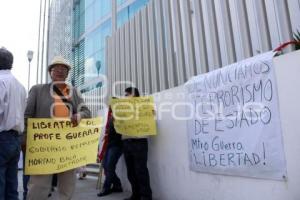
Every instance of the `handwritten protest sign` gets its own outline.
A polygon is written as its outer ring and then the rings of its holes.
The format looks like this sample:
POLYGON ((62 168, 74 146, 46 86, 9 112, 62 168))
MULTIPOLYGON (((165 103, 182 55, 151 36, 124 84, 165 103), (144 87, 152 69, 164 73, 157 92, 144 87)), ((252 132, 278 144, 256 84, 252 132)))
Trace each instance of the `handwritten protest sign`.
POLYGON ((61 172, 83 166, 87 164, 96 162, 98 146, 101 129, 102 118, 86 119, 82 119, 80 124, 76 127, 73 127, 71 122, 66 120, 42 119, 32 119, 28 119, 27 140, 25 167, 25 173, 30 175, 49 174, 61 172))
POLYGON ((154 108, 153 97, 131 97, 133 98, 113 99, 111 101, 111 105, 114 117, 114 125, 117 132, 124 135, 139 137, 140 136, 157 135, 156 128, 156 123, 154 119, 154 108))
POLYGON ((187 121, 188 129, 189 143, 190 165, 191 169, 195 171, 223 174, 275 179, 284 179, 286 176, 286 164, 283 149, 276 82, 272 63, 273 51, 223 68, 212 72, 195 77, 186 83, 187 102, 191 105, 187 111, 192 117, 187 121))

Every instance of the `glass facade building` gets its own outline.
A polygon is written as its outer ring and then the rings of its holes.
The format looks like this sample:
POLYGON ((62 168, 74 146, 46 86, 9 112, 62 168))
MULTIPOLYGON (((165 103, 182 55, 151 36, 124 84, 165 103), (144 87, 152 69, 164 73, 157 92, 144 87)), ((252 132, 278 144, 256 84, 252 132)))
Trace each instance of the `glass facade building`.
POLYGON ((74 64, 69 77, 69 82, 74 86, 79 88, 85 99, 86 103, 90 108, 94 116, 100 108, 99 102, 103 102, 102 93, 101 89, 104 84, 100 81, 95 81, 100 74, 106 75, 106 57, 105 53, 107 36, 111 36, 117 29, 134 16, 134 14, 147 4, 150 0, 52 0, 49 11, 49 33, 47 62, 50 63, 54 56, 61 55, 74 64))
MULTIPOLYGON (((106 37, 109 36, 131 18, 139 10, 148 3, 149 0, 75 0, 73 3, 73 33, 72 54, 72 58, 74 66, 74 72, 72 75, 72 81, 75 86, 80 87, 93 80, 97 75, 106 73, 106 66, 105 53, 106 37)), ((94 87, 85 88, 81 89, 83 93, 95 89, 103 84, 95 84, 94 87)))
POLYGON ((48 39, 48 43, 47 50, 48 48, 47 62, 50 63, 54 56, 60 55, 71 61, 72 59, 72 5, 72 1, 68 0, 52 0, 49 11, 48 32, 49 30, 48 39))

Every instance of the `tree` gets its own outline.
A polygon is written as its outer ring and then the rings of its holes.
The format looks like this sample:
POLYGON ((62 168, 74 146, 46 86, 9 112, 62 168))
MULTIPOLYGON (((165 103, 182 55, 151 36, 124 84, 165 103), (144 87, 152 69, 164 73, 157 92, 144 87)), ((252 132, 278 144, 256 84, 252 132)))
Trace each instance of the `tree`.
POLYGON ((294 34, 294 40, 298 43, 295 44, 295 48, 296 50, 300 50, 300 33, 298 29, 294 34))

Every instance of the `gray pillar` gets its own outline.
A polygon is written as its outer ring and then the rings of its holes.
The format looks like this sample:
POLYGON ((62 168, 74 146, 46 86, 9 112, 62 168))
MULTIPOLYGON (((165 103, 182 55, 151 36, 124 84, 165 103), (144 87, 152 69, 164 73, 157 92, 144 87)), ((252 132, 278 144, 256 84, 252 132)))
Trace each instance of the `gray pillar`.
POLYGON ((117 29, 117 0, 113 0, 111 1, 112 3, 112 33, 116 31, 117 29))

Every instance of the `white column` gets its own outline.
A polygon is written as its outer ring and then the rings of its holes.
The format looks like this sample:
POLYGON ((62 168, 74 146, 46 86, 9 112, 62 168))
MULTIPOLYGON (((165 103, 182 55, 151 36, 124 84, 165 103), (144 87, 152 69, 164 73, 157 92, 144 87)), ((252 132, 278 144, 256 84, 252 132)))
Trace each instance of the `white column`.
POLYGON ((159 85, 160 85, 159 81, 157 77, 158 73, 158 65, 157 56, 158 58, 157 51, 157 45, 156 41, 157 39, 156 34, 155 17, 153 1, 150 1, 148 7, 148 13, 149 31, 150 48, 150 52, 151 74, 151 82, 152 92, 157 92, 159 89, 159 85))
POLYGON ((112 33, 116 31, 117 29, 117 0, 111 0, 112 6, 112 33))

